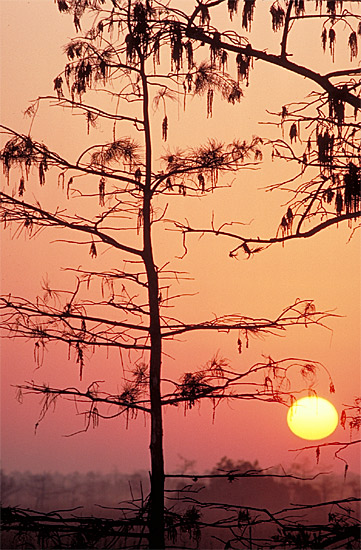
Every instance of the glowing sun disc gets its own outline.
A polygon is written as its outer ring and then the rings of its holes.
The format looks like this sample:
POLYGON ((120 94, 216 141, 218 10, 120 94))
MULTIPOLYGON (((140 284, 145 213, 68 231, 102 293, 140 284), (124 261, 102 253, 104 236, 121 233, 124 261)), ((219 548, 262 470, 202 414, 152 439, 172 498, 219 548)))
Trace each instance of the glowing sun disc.
POLYGON ((309 440, 316 440, 325 438, 334 432, 338 424, 338 414, 332 403, 325 399, 317 396, 310 396, 299 399, 289 408, 287 416, 287 422, 290 429, 294 434, 301 438, 309 440))

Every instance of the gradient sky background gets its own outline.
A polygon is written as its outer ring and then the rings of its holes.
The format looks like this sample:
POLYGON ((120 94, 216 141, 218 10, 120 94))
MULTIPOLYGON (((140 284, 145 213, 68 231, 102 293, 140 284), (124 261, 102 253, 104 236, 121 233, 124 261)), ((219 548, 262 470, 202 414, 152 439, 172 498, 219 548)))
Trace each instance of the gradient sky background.
MULTIPOLYGON (((233 260, 227 255, 233 244, 217 239, 189 239, 189 253, 183 261, 176 258, 182 254, 181 238, 159 228, 156 234, 155 253, 158 266, 170 259, 174 269, 189 271, 194 280, 181 287, 184 292, 199 292, 193 297, 185 297, 177 306, 177 314, 193 321, 232 312, 257 317, 273 317, 297 298, 315 300, 318 309, 333 310, 341 317, 328 322, 330 329, 291 327, 286 336, 252 339, 249 348, 238 355, 235 334, 200 334, 167 345, 163 375, 171 371, 173 376, 200 367, 216 353, 227 358, 235 369, 245 369, 269 354, 276 360, 289 356, 312 359, 323 363, 331 373, 336 389, 331 399, 339 411, 360 393, 360 250, 359 231, 349 242, 350 229, 341 225, 305 241, 274 247, 250 259, 233 260)), ((88 361, 83 381, 79 383, 78 367, 67 359, 67 350, 60 345, 50 346, 41 368, 36 370, 31 342, 2 341, 1 355, 2 393, 2 466, 5 470, 58 471, 116 470, 128 472, 149 466, 149 423, 141 414, 126 427, 124 419, 100 422, 99 428, 71 437, 63 437, 83 427, 83 419, 77 415, 72 404, 59 401, 54 413, 50 412, 33 435, 41 404, 39 396, 28 396, 21 405, 15 399, 15 385, 27 380, 61 386, 76 385, 84 389, 94 379, 109 379, 116 387, 121 370, 119 356, 98 353, 88 361)), ((286 424, 287 409, 281 405, 250 402, 233 402, 219 406, 213 423, 211 409, 207 404, 186 413, 182 408, 165 411, 165 454, 167 471, 177 470, 183 457, 195 461, 198 472, 210 468, 224 455, 236 459, 259 460, 263 467, 282 464, 286 467, 292 462, 316 468, 314 453, 305 452, 300 455, 289 451, 303 445, 303 441, 292 434, 286 424)), ((53 94, 53 80, 66 62, 61 48, 75 33, 71 18, 60 14, 51 0, 1 0, 1 118, 3 124, 26 134, 30 122, 22 115, 31 100, 41 95, 53 94)), ((313 89, 308 82, 285 71, 256 62, 243 101, 232 107, 216 100, 212 119, 207 119, 205 97, 191 102, 186 112, 176 106, 170 108, 169 146, 198 144, 210 137, 231 141, 235 137, 248 140, 253 134, 270 136, 277 131, 257 122, 271 120, 265 109, 278 112, 285 102, 300 100, 313 89)), ((289 171, 283 165, 270 162, 267 153, 264 165, 258 171, 241 171, 236 178, 239 185, 204 199, 184 202, 183 197, 176 198, 169 210, 181 220, 187 217, 197 225, 207 225, 214 209, 217 223, 237 219, 249 224, 253 234, 273 235, 285 210, 286 195, 282 193, 265 193, 261 188, 282 179, 289 171)), ((2 233, 1 291, 31 298, 42 292, 41 281, 46 277, 55 288, 72 286, 72 277, 59 269, 71 265, 90 266, 88 250, 59 243, 48 244, 55 237, 44 232, 31 241, 9 229, 2 233)), ((106 129, 88 137, 84 120, 58 108, 40 108, 32 136, 74 159, 90 143, 110 140, 106 129)), ((350 55, 341 40, 336 44, 336 62, 332 65, 329 54, 322 54, 319 27, 312 33, 314 23, 304 22, 291 34, 290 47, 296 61, 321 71, 347 65, 350 55)), ((276 51, 281 37, 271 32, 268 0, 257 7, 252 32, 252 46, 276 51)), ((342 470, 343 466, 328 448, 321 453, 320 469, 342 470)), ((161 153, 161 111, 152 114, 157 158, 161 153)), ((104 251, 91 265, 97 268, 114 265, 119 259, 104 251)), ((359 449, 352 447, 344 455, 353 471, 359 466, 359 449)), ((321 374, 315 387, 320 395, 330 398, 327 377, 321 374)), ((348 441, 350 435, 339 427, 328 440, 348 441)), ((40 193, 34 177, 33 195, 40 193)))

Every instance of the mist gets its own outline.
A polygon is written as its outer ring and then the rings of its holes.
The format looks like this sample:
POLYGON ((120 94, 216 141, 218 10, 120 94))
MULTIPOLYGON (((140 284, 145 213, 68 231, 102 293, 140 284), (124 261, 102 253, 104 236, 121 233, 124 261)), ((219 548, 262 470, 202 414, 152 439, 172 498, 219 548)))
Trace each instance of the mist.
MULTIPOLYGON (((167 479, 167 507, 173 512, 182 515, 186 519, 178 535, 169 528, 167 548, 224 548, 229 537, 227 523, 231 524, 236 514, 239 529, 244 523, 244 532, 251 523, 253 541, 277 540, 277 522, 269 520, 283 510, 306 506, 300 515, 293 513, 304 525, 313 524, 328 525, 339 510, 336 501, 359 497, 361 486, 361 477, 350 471, 345 477, 334 473, 317 473, 317 464, 308 458, 293 465, 286 473, 281 466, 263 469, 258 461, 236 460, 223 456, 213 468, 200 474, 193 474, 196 461, 180 458, 183 464, 178 475, 167 479), (266 520, 261 516, 265 513, 269 516, 266 520), (318 505, 327 502, 328 506, 318 505)), ((99 518, 117 520, 124 515, 124 510, 140 508, 146 501, 150 486, 148 472, 142 470, 129 474, 115 470, 109 473, 99 472, 74 472, 67 474, 55 472, 34 473, 30 471, 1 473, 2 508, 16 509, 20 515, 25 509, 30 515, 59 513, 75 518, 99 518)), ((28 527, 22 534, 7 529, 5 520, 1 548, 56 548, 48 538, 45 542, 28 527)), ((111 546, 105 546, 107 539, 103 537, 91 545, 78 546, 84 548, 129 548, 122 537, 114 538, 111 546)), ((360 518, 360 502, 349 505, 349 517, 360 518)), ((61 547, 76 548, 67 539, 61 547)), ((233 546, 238 549, 247 546, 233 546)))

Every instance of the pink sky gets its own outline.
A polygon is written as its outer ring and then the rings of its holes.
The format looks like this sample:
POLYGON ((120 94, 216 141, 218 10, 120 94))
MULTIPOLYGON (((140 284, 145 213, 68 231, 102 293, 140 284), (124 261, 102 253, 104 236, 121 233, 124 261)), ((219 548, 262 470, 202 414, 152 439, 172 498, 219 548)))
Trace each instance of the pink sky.
MULTIPOLYGON (((235 311, 250 316, 273 317, 296 299, 314 299, 319 309, 334 310, 340 317, 329 321, 330 329, 294 327, 282 338, 270 337, 251 341, 250 347, 241 355, 237 354, 236 336, 226 334, 196 335, 165 346, 171 356, 164 359, 164 375, 170 371, 174 377, 201 366, 216 353, 227 358, 235 369, 245 369, 269 354, 276 359, 291 356, 321 361, 331 373, 336 389, 331 399, 339 411, 360 393, 360 243, 358 231, 349 242, 350 229, 341 225, 306 241, 274 247, 250 259, 233 260, 227 255, 233 244, 216 239, 189 239, 189 252, 183 262, 176 258, 182 254, 181 237, 163 231, 156 235, 155 254, 159 265, 170 259, 174 269, 189 271, 194 280, 181 287, 183 292, 199 292, 177 304, 177 313, 193 321, 235 311)), ((84 388, 93 380, 108 380, 116 387, 121 369, 119 356, 98 354, 88 360, 83 382, 79 383, 78 369, 67 357, 67 349, 50 345, 41 368, 37 369, 33 359, 33 344, 17 340, 2 342, 2 465, 6 470, 59 471, 113 470, 126 471, 148 467, 149 423, 141 414, 126 427, 123 419, 101 422, 98 428, 69 438, 64 436, 82 428, 83 424, 72 403, 59 402, 54 412, 50 412, 33 435, 40 408, 40 397, 28 396, 21 405, 15 399, 14 385, 30 380, 61 386, 75 385, 84 388)), ((313 454, 296 455, 289 450, 302 446, 302 441, 291 433, 286 424, 287 409, 281 405, 250 402, 234 402, 219 406, 214 423, 210 409, 206 404, 185 413, 182 408, 165 411, 165 453, 167 470, 174 471, 181 462, 180 456, 196 461, 197 470, 211 468, 224 454, 234 459, 257 460, 265 467, 308 459, 315 467, 313 454)), ((32 98, 53 93, 53 79, 63 67, 62 45, 75 33, 70 18, 59 14, 52 1, 1 0, 2 124, 26 133, 29 122, 21 115, 32 98)), ((265 110, 278 111, 284 102, 301 98, 312 89, 302 79, 257 63, 243 101, 232 108, 216 101, 212 120, 206 118, 205 99, 192 101, 185 114, 173 106, 170 111, 169 146, 198 143, 212 136, 230 140, 235 136, 247 139, 254 134, 265 134, 272 130, 256 123, 267 118, 265 110)), ((238 191, 225 189, 211 197, 185 205, 182 196, 169 209, 180 219, 187 217, 199 225, 208 224, 214 208, 218 223, 236 218, 250 224, 255 234, 273 235, 285 208, 278 206, 288 199, 284 194, 265 194, 261 188, 283 177, 278 165, 267 160, 259 171, 242 171, 237 177, 241 183, 238 191)), ((46 276, 55 287, 73 284, 70 276, 59 269, 70 265, 89 265, 88 251, 60 243, 49 244, 56 236, 44 232, 36 239, 14 238, 14 230, 2 232, 1 292, 31 298, 41 291, 41 282, 46 276)), ((107 133, 87 137, 84 121, 54 108, 42 108, 34 126, 35 137, 71 156, 78 154, 92 139, 109 140, 107 133)), ((329 55, 323 56, 316 31, 317 45, 302 43, 302 51, 295 46, 299 61, 321 70, 330 62, 329 55)), ((255 47, 262 47, 268 10, 262 5, 265 15, 255 20, 255 47)), ((324 450, 319 468, 343 469, 343 465, 334 459, 333 451, 324 450)), ((354 471, 359 465, 359 450, 354 447, 344 454, 354 471)), ((321 373, 316 388, 320 395, 329 398, 327 377, 321 373)), ((98 267, 119 261, 112 252, 97 257, 98 267)), ((162 112, 153 115, 158 155, 162 112)), ((328 440, 348 441, 350 435, 339 427, 328 440)), ((349 54, 337 45, 335 67, 349 54)), ((276 48, 280 37, 269 32, 269 48, 276 48)))

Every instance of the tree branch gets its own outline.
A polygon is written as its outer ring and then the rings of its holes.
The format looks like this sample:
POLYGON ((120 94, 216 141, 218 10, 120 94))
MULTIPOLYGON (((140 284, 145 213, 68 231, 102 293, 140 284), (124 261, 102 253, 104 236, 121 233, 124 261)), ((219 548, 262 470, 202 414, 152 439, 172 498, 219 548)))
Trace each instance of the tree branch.
MULTIPOLYGON (((227 51, 252 57, 285 69, 293 73, 301 76, 316 83, 330 95, 334 98, 341 100, 357 109, 361 109, 361 98, 351 93, 344 87, 341 89, 331 83, 327 75, 322 75, 306 67, 297 64, 291 61, 286 57, 279 56, 255 49, 249 44, 245 46, 234 45, 219 39, 219 47, 227 51)), ((186 34, 189 38, 212 45, 213 41, 213 37, 211 37, 199 27, 186 27, 186 34)))
POLYGON ((21 220, 22 210, 32 212, 38 215, 38 217, 31 220, 38 223, 42 221, 49 222, 51 226, 63 227, 88 234, 98 238, 104 243, 114 247, 115 248, 136 256, 143 257, 143 251, 120 243, 112 237, 92 226, 67 221, 54 214, 48 212, 40 207, 29 204, 15 198, 0 191, 0 206, 6 203, 14 206, 19 217, 21 220))

